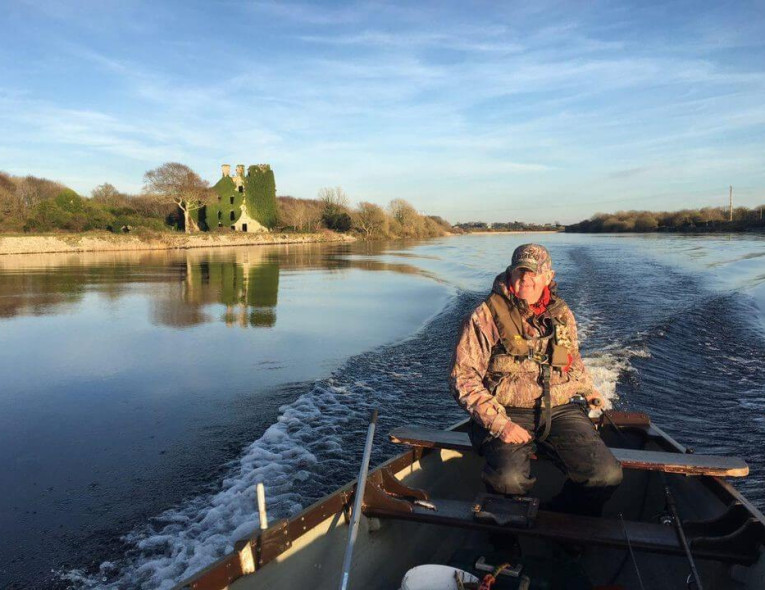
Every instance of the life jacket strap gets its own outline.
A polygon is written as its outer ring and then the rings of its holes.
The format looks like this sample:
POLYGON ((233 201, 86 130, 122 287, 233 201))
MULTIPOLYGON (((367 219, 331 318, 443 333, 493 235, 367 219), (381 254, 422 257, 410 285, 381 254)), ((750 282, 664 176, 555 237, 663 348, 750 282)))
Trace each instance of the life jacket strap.
POLYGON ((542 434, 538 439, 539 443, 546 440, 550 433, 551 427, 551 394, 550 390, 551 368, 549 364, 541 364, 543 392, 543 412, 544 428, 542 434))

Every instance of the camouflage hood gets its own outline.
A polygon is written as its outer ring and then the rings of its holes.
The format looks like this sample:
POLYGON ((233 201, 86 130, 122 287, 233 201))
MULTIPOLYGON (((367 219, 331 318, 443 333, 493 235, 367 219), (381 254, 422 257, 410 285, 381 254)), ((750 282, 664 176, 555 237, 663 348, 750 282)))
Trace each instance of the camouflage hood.
MULTIPOLYGON (((504 271, 495 278, 492 288, 492 292, 500 295, 511 304, 510 305, 515 307, 524 315, 530 314, 529 305, 526 301, 515 296, 510 290, 508 286, 509 279, 507 271, 504 271)), ((553 293, 551 283, 550 288, 551 296, 553 293)))
POLYGON ((506 270, 498 275, 494 280, 492 288, 492 292, 497 293, 510 300, 516 299, 514 295, 509 291, 508 284, 508 274, 506 270))

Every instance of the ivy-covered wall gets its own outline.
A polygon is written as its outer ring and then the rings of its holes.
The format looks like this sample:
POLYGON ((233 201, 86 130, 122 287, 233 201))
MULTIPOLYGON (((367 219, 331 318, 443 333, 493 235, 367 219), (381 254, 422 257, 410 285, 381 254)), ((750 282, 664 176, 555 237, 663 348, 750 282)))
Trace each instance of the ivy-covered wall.
POLYGON ((276 191, 274 174, 268 164, 249 166, 245 182, 245 192, 247 203, 247 209, 250 215, 264 226, 270 229, 277 224, 277 210, 276 191))
POLYGON ((217 195, 217 201, 209 204, 201 210, 200 216, 203 217, 206 227, 199 226, 203 229, 212 230, 218 227, 229 228, 241 215, 241 205, 244 197, 243 193, 239 192, 233 179, 228 176, 224 176, 214 185, 213 189, 217 195))

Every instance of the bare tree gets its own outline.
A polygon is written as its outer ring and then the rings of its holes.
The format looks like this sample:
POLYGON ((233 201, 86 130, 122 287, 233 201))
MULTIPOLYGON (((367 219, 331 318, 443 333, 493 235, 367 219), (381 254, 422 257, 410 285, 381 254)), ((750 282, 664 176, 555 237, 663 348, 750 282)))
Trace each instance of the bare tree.
POLYGON ((20 198, 26 210, 30 209, 40 202, 45 200, 52 199, 67 188, 60 183, 29 175, 23 178, 15 178, 17 186, 16 193, 20 198))
POLYGON ((24 211, 24 205, 20 196, 17 194, 16 187, 10 176, 5 173, 0 172, 0 215, 2 215, 1 223, 5 222, 10 219, 22 219, 24 211))
POLYGON ((384 211, 380 206, 367 202, 361 202, 355 215, 357 227, 365 233, 367 238, 386 235, 388 228, 388 218, 384 211))
POLYGON ((323 203, 323 215, 333 216, 346 211, 349 204, 348 198, 343 188, 339 186, 335 187, 325 187, 320 189, 318 193, 318 199, 323 203))
POLYGON ((114 186, 109 183, 103 183, 92 190, 91 195, 93 201, 110 207, 118 207, 127 205, 128 196, 118 191, 114 186))
POLYGON ((391 215, 400 225, 403 237, 417 237, 421 235, 424 229, 422 218, 414 207, 408 202, 402 199, 395 199, 390 202, 389 208, 391 215))
POLYGON ((200 229, 191 216, 191 212, 199 209, 205 205, 210 195, 209 184, 188 167, 180 163, 170 162, 147 172, 144 176, 144 192, 160 195, 173 201, 183 211, 185 230, 187 234, 200 229))
POLYGON ((316 231, 320 224, 321 220, 323 206, 321 202, 313 199, 301 199, 288 196, 280 196, 278 200, 281 224, 286 227, 291 227, 298 231, 316 231))

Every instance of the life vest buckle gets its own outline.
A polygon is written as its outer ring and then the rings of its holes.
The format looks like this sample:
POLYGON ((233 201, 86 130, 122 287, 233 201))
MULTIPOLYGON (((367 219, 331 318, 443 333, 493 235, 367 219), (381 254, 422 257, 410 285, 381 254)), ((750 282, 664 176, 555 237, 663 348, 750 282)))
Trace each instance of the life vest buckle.
POLYGON ((535 352, 530 347, 528 358, 533 361, 540 365, 549 363, 549 357, 547 354, 540 352, 535 352))

